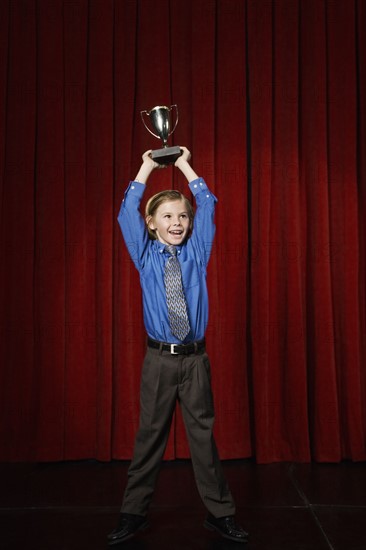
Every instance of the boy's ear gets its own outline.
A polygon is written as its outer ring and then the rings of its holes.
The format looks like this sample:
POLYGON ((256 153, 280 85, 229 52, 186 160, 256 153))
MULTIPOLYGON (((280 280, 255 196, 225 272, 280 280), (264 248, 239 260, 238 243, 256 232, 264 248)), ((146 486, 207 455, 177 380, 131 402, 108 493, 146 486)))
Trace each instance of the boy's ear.
POLYGON ((149 215, 145 217, 145 220, 147 225, 151 230, 155 230, 156 229, 153 222, 153 216, 149 215))

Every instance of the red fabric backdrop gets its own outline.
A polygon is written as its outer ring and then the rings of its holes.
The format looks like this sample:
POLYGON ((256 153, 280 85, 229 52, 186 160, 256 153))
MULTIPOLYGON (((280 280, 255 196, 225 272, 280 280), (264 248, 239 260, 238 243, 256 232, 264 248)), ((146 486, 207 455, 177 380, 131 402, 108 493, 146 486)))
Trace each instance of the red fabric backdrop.
MULTIPOLYGON (((193 165, 218 196, 217 235, 209 270, 211 314, 207 337, 212 364, 216 411, 216 436, 222 459, 255 456, 257 461, 366 460, 365 232, 366 180, 366 1, 334 0, 9 0, 1 3, 0 103, 1 113, 1 274, 0 460, 130 459, 138 421, 140 369, 145 345, 138 275, 127 254, 116 220, 124 189, 137 172, 143 150, 160 146, 143 128, 138 112, 158 104, 179 104, 180 120, 173 142, 190 147, 193 165)), ((178 409, 165 457, 189 457, 181 416, 178 409)), ((152 175, 149 194, 171 186, 187 192, 185 180, 171 168, 152 175)))

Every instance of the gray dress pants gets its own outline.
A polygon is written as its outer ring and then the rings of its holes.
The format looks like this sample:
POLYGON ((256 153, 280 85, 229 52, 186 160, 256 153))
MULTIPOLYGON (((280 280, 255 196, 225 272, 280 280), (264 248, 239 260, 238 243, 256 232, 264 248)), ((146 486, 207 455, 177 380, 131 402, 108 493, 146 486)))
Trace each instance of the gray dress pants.
POLYGON ((201 353, 186 355, 173 355, 169 352, 151 348, 147 348, 142 371, 140 398, 140 425, 136 438, 133 458, 128 471, 128 481, 121 510, 122 512, 145 516, 151 501, 162 458, 166 447, 176 400, 180 403, 190 448, 190 452, 198 491, 206 508, 216 517, 221 517, 235 514, 235 506, 223 474, 213 434, 214 412, 211 384, 210 363, 206 353, 201 353))

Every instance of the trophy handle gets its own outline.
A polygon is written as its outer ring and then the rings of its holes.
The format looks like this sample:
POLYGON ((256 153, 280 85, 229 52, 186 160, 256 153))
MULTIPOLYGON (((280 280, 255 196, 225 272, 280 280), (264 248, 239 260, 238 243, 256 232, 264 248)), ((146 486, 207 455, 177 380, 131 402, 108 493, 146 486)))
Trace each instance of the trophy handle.
POLYGON ((152 135, 158 139, 160 139, 160 137, 151 131, 146 124, 144 118, 144 114, 148 114, 146 115, 149 116, 149 112, 145 110, 143 111, 140 112, 140 113, 142 121, 145 127, 152 135))
POLYGON ((175 122, 174 127, 168 135, 168 138, 175 130, 178 122, 179 116, 179 114, 177 104, 173 104, 175 105, 171 105, 170 108, 171 109, 175 108, 176 112, 176 118, 175 122))

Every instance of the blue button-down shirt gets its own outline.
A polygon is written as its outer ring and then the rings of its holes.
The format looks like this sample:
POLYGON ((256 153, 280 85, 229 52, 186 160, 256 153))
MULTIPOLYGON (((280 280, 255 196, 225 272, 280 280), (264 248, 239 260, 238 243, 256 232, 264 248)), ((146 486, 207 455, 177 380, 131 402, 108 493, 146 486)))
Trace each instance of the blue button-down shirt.
MULTIPOLYGON (((143 298, 144 323, 148 336, 156 340, 171 343, 182 343, 171 332, 169 324, 164 283, 164 267, 169 255, 165 250, 165 245, 157 240, 153 240, 149 237, 144 219, 140 213, 139 208, 146 186, 136 181, 131 181, 126 191, 118 217, 123 236, 130 255, 139 272, 143 298)), ((191 329, 183 343, 199 340, 204 337, 208 319, 208 297, 206 281, 206 268, 210 255, 215 231, 214 214, 216 198, 210 191, 201 177, 188 184, 195 197, 197 207, 195 215, 192 234, 183 244, 177 247, 177 254, 181 267, 184 290, 188 308, 188 312, 191 329)))

